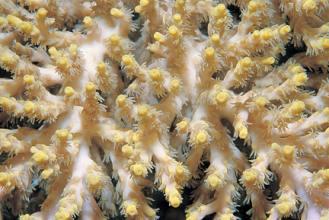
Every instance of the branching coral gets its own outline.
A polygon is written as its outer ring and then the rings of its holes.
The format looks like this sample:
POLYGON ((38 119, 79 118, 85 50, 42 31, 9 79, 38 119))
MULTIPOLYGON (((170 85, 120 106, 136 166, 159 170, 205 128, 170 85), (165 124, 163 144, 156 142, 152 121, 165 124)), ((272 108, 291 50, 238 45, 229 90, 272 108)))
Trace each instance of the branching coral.
POLYGON ((0 80, 0 150, 4 159, 0 169, 0 201, 15 215, 20 215, 20 220, 54 219, 58 220, 73 219, 76 215, 81 219, 103 219, 121 215, 128 219, 157 219, 158 211, 147 194, 147 190, 160 190, 173 208, 181 206, 183 199, 182 190, 187 187, 194 189, 192 200, 186 210, 186 220, 199 220, 212 213, 217 220, 232 220, 237 218, 241 198, 251 205, 250 218, 274 220, 294 215, 306 220, 329 219, 329 159, 329 86, 326 75, 329 56, 329 0, 226 0, 222 1, 202 0, 142 0, 138 1, 89 0, 0 0, 0 65, 3 70, 0 80), (306 48, 305 52, 285 55, 287 43, 306 48), (45 191, 46 199, 34 198, 32 192, 37 187, 45 191), (278 191, 269 196, 265 194, 265 187, 278 183, 278 191), (42 208, 35 212, 27 212, 27 206, 35 201, 42 208), (241 16, 233 16, 228 7, 240 7, 241 16), (206 160, 209 166, 202 165, 206 160))

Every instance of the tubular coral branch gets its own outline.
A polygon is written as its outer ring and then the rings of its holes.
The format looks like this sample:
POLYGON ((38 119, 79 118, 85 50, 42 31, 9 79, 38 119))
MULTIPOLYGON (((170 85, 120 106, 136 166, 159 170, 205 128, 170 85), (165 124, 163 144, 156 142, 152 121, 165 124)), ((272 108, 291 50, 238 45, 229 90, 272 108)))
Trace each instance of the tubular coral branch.
POLYGON ((329 50, 329 2, 325 0, 225 0, 221 1, 205 0, 149 0, 43 1, 39 0, 15 1, 0 0, 0 192, 1 212, 4 219, 40 220, 90 219, 165 219, 163 208, 155 195, 158 190, 170 207, 185 212, 187 220, 198 220, 213 214, 214 219, 227 220, 239 219, 276 220, 293 216, 305 220, 329 219, 329 164, 327 160, 329 145, 329 87, 327 78, 329 50), (250 202, 251 209, 244 213, 240 207, 250 202))

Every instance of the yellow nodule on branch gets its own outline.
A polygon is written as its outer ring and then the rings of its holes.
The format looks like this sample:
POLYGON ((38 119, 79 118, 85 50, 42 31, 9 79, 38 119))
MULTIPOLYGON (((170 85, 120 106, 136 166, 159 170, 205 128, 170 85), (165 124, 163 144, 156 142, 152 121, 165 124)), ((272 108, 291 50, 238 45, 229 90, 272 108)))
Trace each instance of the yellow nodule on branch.
POLYGON ((41 151, 37 151, 37 152, 33 154, 32 159, 38 164, 42 164, 46 163, 49 159, 48 155, 45 152, 41 151))
POLYGON ((208 142, 208 135, 206 131, 202 130, 200 131, 196 134, 195 141, 197 145, 202 145, 208 142))
POLYGON ((215 100, 217 104, 224 104, 228 101, 229 97, 229 94, 228 93, 224 91, 222 91, 218 92, 215 96, 215 100))
POLYGON ((66 88, 65 86, 64 92, 65 96, 70 97, 74 95, 75 93, 75 91, 72 87, 68 86, 66 88))
POLYGON ((54 172, 54 170, 50 168, 46 169, 41 172, 41 178, 44 179, 48 179, 54 172))
POLYGON ((291 114, 295 116, 301 114, 305 109, 305 103, 302 101, 294 101, 291 105, 288 110, 291 114))
POLYGON ((93 20, 90 16, 86 16, 85 18, 84 16, 83 23, 86 28, 91 28, 93 25, 93 20))
POLYGON ((36 106, 33 102, 29 101, 26 101, 24 105, 24 109, 23 107, 25 113, 33 113, 35 111, 36 107, 36 106))
POLYGON ((242 175, 242 179, 245 184, 250 185, 254 185, 257 181, 257 176, 258 176, 255 170, 251 169, 247 169, 249 170, 245 170, 242 175))
POLYGON ((145 176, 147 175, 147 171, 146 166, 140 163, 136 163, 136 164, 130 166, 130 169, 135 176, 145 176))
POLYGON ((160 70, 156 68, 157 69, 151 69, 150 72, 150 77, 153 81, 157 81, 159 82, 163 80, 163 78, 162 74, 160 70))
POLYGON ((138 214, 137 206, 134 204, 127 204, 125 207, 125 213, 129 216, 134 216, 138 214))
POLYGON ((35 81, 35 79, 33 75, 25 75, 23 78, 24 83, 29 85, 34 83, 35 81))
POLYGON ((110 12, 112 16, 113 16, 117 18, 122 18, 124 15, 123 11, 121 11, 121 10, 116 8, 112 8, 110 12))
POLYGON ((211 190, 215 190, 217 188, 221 185, 221 180, 217 175, 213 174, 212 174, 208 176, 206 181, 208 184, 211 190))
POLYGON ((46 17, 48 13, 48 12, 45 8, 42 8, 38 9, 36 16, 37 19, 40 20, 44 20, 46 17))
POLYGON ((121 151, 125 157, 129 157, 133 154, 134 150, 132 146, 127 144, 125 145, 123 145, 121 149, 121 151))
POLYGON ((294 208, 294 204, 291 202, 285 201, 280 203, 275 206, 281 216, 286 216, 290 215, 294 208))

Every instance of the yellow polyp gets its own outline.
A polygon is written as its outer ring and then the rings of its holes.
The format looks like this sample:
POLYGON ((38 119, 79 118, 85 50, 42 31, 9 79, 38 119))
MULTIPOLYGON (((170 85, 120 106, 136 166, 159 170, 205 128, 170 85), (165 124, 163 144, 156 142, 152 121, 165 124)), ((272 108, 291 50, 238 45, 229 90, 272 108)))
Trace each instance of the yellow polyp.
POLYGON ((298 115, 302 113, 305 109, 305 103, 302 101, 297 100, 299 101, 294 101, 289 108, 289 112, 293 115, 298 115))
POLYGON ((149 5, 149 0, 140 0, 139 6, 140 5, 142 7, 147 7, 145 6, 149 5))
POLYGON ((206 180, 210 188, 213 190, 219 187, 221 183, 221 181, 217 175, 213 174, 212 174, 208 176, 207 180, 206 180))
POLYGON ((303 67, 299 65, 296 65, 291 68, 292 73, 296 74, 300 73, 304 73, 304 71, 303 67))
POLYGON ((186 220, 198 220, 197 216, 198 215, 194 213, 190 213, 187 217, 186 220))
POLYGON ((211 35, 211 40, 214 45, 218 45, 220 42, 220 36, 218 34, 215 34, 211 35))
POLYGON ((57 66, 62 69, 66 70, 69 69, 69 65, 70 66, 67 58, 65 57, 59 57, 56 61, 57 66))
POLYGON ((240 64, 242 68, 249 68, 251 66, 252 62, 252 60, 248 57, 246 57, 242 59, 239 61, 239 65, 240 64))
POLYGON ((208 133, 207 135, 206 131, 202 131, 204 130, 200 131, 196 134, 196 144, 200 145, 205 144, 208 140, 208 133))
POLYGON ((269 57, 262 59, 262 62, 261 60, 262 64, 266 65, 270 65, 274 64, 275 60, 275 58, 273 57, 269 57))
POLYGON ((106 64, 104 62, 100 62, 99 64, 98 62, 97 69, 98 73, 102 75, 106 75, 106 64))
POLYGON ((19 220, 32 220, 32 217, 28 214, 24 214, 26 215, 21 215, 19 218, 19 220))
POLYGON ((55 47, 50 47, 48 50, 48 51, 52 58, 54 58, 60 55, 59 54, 59 53, 55 47))
POLYGON ((126 145, 128 144, 124 145, 123 145, 121 149, 121 151, 125 157, 129 157, 133 154, 134 150, 132 146, 130 145, 126 145))
POLYGON ((174 25, 170 26, 168 29, 168 33, 174 38, 178 38, 179 34, 179 29, 174 25))
POLYGON ((138 5, 134 8, 136 13, 141 13, 142 11, 142 7, 139 5, 138 5))
POLYGON ((132 136, 132 141, 135 143, 139 142, 141 138, 141 136, 139 132, 134 132, 132 136))
POLYGON ((55 215, 55 219, 58 220, 69 220, 71 219, 71 215, 66 211, 64 209, 60 209, 55 215))
POLYGON ((329 169, 325 169, 321 170, 318 172, 324 181, 329 182, 329 169))
POLYGON ((86 28, 88 28, 92 27, 93 23, 93 19, 89 16, 86 16, 85 18, 84 16, 83 23, 86 28))
POLYGON ((145 176, 147 174, 147 170, 145 166, 145 165, 138 163, 137 164, 133 164, 135 165, 130 166, 130 170, 132 171, 135 176, 145 176))
POLYGON ((219 92, 218 92, 215 97, 216 103, 219 104, 225 104, 228 100, 229 98, 229 94, 227 92, 223 91, 219 92))
POLYGON ((168 200, 170 201, 168 201, 172 207, 177 208, 179 207, 182 201, 178 194, 175 192, 173 192, 169 194, 169 198, 168 200))
POLYGON ((186 133, 188 130, 189 123, 185 120, 182 120, 182 121, 176 124, 176 128, 179 133, 186 133))
POLYGON ((117 96, 116 101, 116 105, 120 107, 124 107, 126 105, 127 97, 128 96, 124 95, 120 94, 122 95, 117 96))
POLYGON ((10 25, 15 27, 19 27, 19 26, 22 22, 23 21, 19 18, 13 15, 8 15, 7 17, 7 21, 10 25))
POLYGON ((171 80, 170 85, 170 89, 169 87, 170 92, 175 93, 179 91, 181 86, 180 80, 176 79, 172 79, 174 80, 171 80))
POLYGON ((271 30, 269 29, 266 29, 262 30, 260 34, 261 34, 261 38, 266 41, 271 39, 273 35, 271 30))
POLYGON ((183 165, 179 164, 176 166, 175 172, 177 176, 178 174, 178 177, 182 176, 185 172, 185 169, 183 165))
POLYGON ((110 12, 111 15, 117 18, 121 18, 125 15, 124 14, 121 10, 116 8, 112 8, 110 12))
POLYGON ((125 207, 125 211, 128 216, 134 216, 138 214, 137 208, 135 204, 129 204, 125 207))
POLYGON ((283 145, 282 152, 282 153, 284 157, 287 161, 292 161, 294 157, 295 151, 295 146, 289 145, 285 145, 284 147, 283 145))
POLYGON ((0 186, 3 187, 12 188, 12 187, 14 184, 13 175, 5 172, 0 172, 0 186))
POLYGON ((17 60, 15 56, 5 53, 0 55, 0 60, 4 65, 9 67, 13 67, 17 64, 17 60))
POLYGON ((12 108, 14 104, 13 101, 8 98, 4 97, 0 97, 0 106, 5 109, 10 109, 12 108))
POLYGON ((76 44, 71 44, 69 47, 69 51, 71 55, 71 56, 75 57, 77 54, 77 50, 78 48, 76 44))
POLYGON ((205 58, 208 60, 210 60, 214 58, 215 54, 215 49, 213 47, 209 47, 205 49, 204 54, 205 58))
POLYGON ((32 75, 25 75, 23 78, 24 83, 29 85, 34 83, 35 81, 34 76, 32 75))
POLYGON ((165 39, 164 35, 160 34, 162 33, 156 32, 155 32, 153 36, 156 42, 157 41, 161 43, 163 43, 165 39))
POLYGON ((24 109, 23 107, 25 113, 33 113, 35 110, 36 106, 33 102, 29 101, 26 101, 24 105, 24 109))
POLYGON ((29 22, 21 22, 19 26, 19 28, 22 32, 26 34, 30 34, 31 33, 33 29, 33 25, 29 22))
POLYGON ((72 87, 68 86, 66 88, 65 86, 64 92, 65 96, 70 97, 74 95, 75 93, 75 91, 72 87))
POLYGON ((292 78, 293 83, 297 86, 301 86, 305 84, 305 83, 308 79, 307 75, 305 75, 307 74, 303 72, 301 73, 295 74, 292 78))
POLYGON ((133 65, 134 63, 134 57, 131 55, 123 55, 122 58, 122 62, 125 66, 129 66, 128 67, 133 65))
POLYGON ((260 7, 259 3, 258 3, 254 1, 250 1, 248 5, 248 11, 252 13, 255 12, 259 9, 260 9, 260 7))
POLYGON ((56 136, 61 140, 67 140, 69 138, 70 134, 70 132, 66 129, 61 129, 56 131, 56 136))
POLYGON ((232 220, 234 216, 231 214, 224 214, 220 216, 220 220, 232 220))
POLYGON ((246 139, 248 135, 248 131, 247 127, 243 126, 239 129, 238 133, 239 137, 239 138, 244 139, 246 139))
POLYGON ((54 170, 50 168, 46 169, 41 172, 41 178, 46 180, 47 179, 54 173, 54 170))
POLYGON ((45 8, 42 8, 38 9, 38 10, 36 14, 36 18, 39 20, 44 20, 46 17, 48 13, 48 12, 45 8))
POLYGON ((292 212, 293 208, 293 204, 287 201, 283 202, 282 202, 276 205, 276 208, 281 216, 287 216, 292 212))
POLYGON ((114 143, 122 143, 124 141, 124 137, 119 133, 115 134, 113 139, 114 143))
POLYGON ((259 96, 261 97, 257 97, 255 100, 255 104, 259 107, 262 108, 266 106, 267 103, 268 105, 268 101, 265 97, 259 96))
POLYGON ((323 39, 322 38, 321 44, 322 42, 322 47, 325 49, 329 49, 329 39, 327 38, 323 39))
POLYGON ((242 177, 245 183, 249 185, 255 184, 257 180, 257 175, 256 171, 255 171, 251 169, 247 170, 246 169, 243 173, 242 177))
POLYGON ((317 7, 316 2, 313 0, 304 0, 302 7, 303 10, 307 12, 312 11, 314 11, 317 7))
POLYGON ((143 118, 147 116, 149 112, 149 109, 144 105, 140 105, 142 106, 138 106, 137 112, 139 117, 142 117, 143 118))
POLYGON ((151 69, 150 72, 150 76, 153 81, 162 81, 163 79, 163 77, 160 70, 156 68, 157 69, 151 69))
POLYGON ((33 154, 32 159, 38 164, 42 164, 48 161, 49 158, 47 154, 42 151, 38 151, 38 152, 33 154))
POLYGON ((292 31, 291 30, 291 29, 289 25, 286 25, 284 26, 279 29, 279 33, 281 36, 285 36, 292 31))
POLYGON ((227 12, 226 13, 226 8, 224 4, 219 4, 214 8, 213 9, 213 16, 217 18, 222 18, 226 16, 227 12))
POLYGON ((96 85, 94 83, 90 82, 88 82, 85 88, 86 92, 89 93, 94 93, 96 90, 96 85))
POLYGON ((174 23, 179 25, 180 24, 182 23, 182 19, 181 15, 177 13, 177 14, 174 15, 173 18, 174 23))
POLYGON ((261 32, 257 30, 252 33, 252 37, 255 39, 259 39, 261 35, 260 33, 261 32))
POLYGON ((118 46, 120 43, 120 39, 121 39, 119 35, 112 35, 109 39, 111 44, 115 46, 118 46))

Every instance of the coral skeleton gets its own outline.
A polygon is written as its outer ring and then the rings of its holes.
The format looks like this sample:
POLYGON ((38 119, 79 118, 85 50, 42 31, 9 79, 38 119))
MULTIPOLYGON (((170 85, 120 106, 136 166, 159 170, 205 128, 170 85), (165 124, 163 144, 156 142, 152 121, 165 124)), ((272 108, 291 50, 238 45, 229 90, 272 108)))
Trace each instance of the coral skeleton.
POLYGON ((80 219, 84 220, 121 219, 143 220, 164 219, 153 192, 161 192, 171 209, 182 209, 187 220, 200 220, 210 216, 216 220, 252 219, 257 220, 276 220, 289 218, 307 220, 329 220, 329 88, 328 73, 329 51, 329 0, 84 0, 0 0, 0 197, 1 219, 40 220, 61 220, 80 219))

